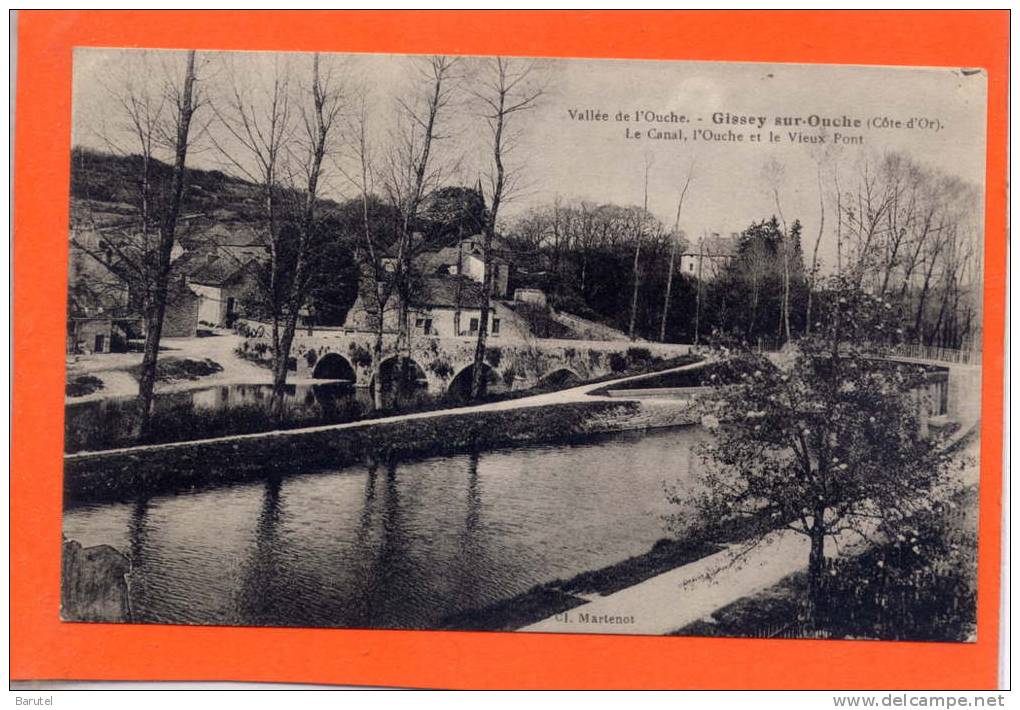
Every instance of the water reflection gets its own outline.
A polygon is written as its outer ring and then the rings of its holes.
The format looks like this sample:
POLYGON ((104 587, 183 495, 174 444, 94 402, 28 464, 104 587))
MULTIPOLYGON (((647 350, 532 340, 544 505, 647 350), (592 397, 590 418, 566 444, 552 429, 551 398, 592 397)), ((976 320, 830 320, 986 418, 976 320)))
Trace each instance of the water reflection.
POLYGON ((297 471, 285 477, 151 499, 138 503, 83 506, 65 511, 64 532, 85 545, 109 544, 131 554, 134 564, 132 588, 134 611, 140 620, 185 623, 403 628, 432 628, 451 615, 507 599, 538 584, 611 564, 646 551, 664 534, 662 515, 669 512, 662 483, 687 480, 698 459, 687 454, 703 433, 697 429, 680 429, 647 434, 620 434, 587 445, 533 446, 420 460, 373 462, 336 471, 297 471))
POLYGON ((243 618, 251 619, 253 624, 270 623, 278 604, 279 584, 279 550, 278 529, 281 516, 281 501, 280 497, 282 482, 279 476, 271 476, 265 483, 261 509, 256 527, 255 537, 252 553, 245 569, 238 601, 238 605, 243 618))

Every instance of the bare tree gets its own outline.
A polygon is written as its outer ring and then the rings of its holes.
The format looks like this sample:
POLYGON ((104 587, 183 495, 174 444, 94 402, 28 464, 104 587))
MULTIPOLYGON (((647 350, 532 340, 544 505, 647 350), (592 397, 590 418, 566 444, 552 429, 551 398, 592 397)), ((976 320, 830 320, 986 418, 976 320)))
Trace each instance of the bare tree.
POLYGON ((662 317, 660 324, 659 340, 664 342, 667 323, 675 268, 675 261, 677 253, 678 245, 682 238, 679 225, 683 204, 694 173, 694 165, 692 161, 679 195, 674 225, 670 240, 671 244, 670 255, 662 317))
POLYGON ((501 206, 512 194, 518 174, 506 166, 506 159, 515 146, 516 136, 511 123, 517 115, 534 108, 542 94, 542 87, 536 80, 534 62, 513 60, 501 56, 485 61, 477 78, 478 86, 472 93, 480 105, 482 114, 491 132, 491 166, 489 172, 489 204, 483 227, 484 247, 483 299, 474 358, 471 398, 477 398, 484 393, 485 383, 484 360, 493 285, 492 245, 501 206))
POLYGON ((916 341, 922 343, 957 344, 961 341, 954 324, 968 317, 969 300, 961 295, 971 287, 963 287, 957 276, 968 270, 967 264, 980 239, 968 226, 978 212, 976 191, 961 180, 924 167, 912 159, 899 153, 889 153, 878 158, 864 156, 858 167, 854 187, 844 195, 837 189, 837 238, 845 234, 849 242, 848 276, 852 284, 865 287, 891 308, 895 306, 903 312, 904 326, 916 341))
POLYGON ((818 278, 820 268, 819 261, 819 250, 825 229, 826 217, 826 198, 823 178, 823 174, 826 164, 837 159, 838 148, 831 142, 823 130, 822 135, 823 142, 811 149, 811 157, 815 163, 818 194, 819 212, 819 223, 813 247, 810 267, 808 272, 805 314, 805 334, 810 334, 812 325, 813 298, 818 278))
POLYGON ((378 229, 373 228, 371 212, 372 196, 374 192, 375 178, 373 163, 373 151, 368 131, 369 121, 367 97, 363 92, 358 100, 358 112, 352 113, 348 129, 354 154, 354 169, 343 172, 358 191, 361 204, 361 235, 364 247, 364 257, 360 261, 362 276, 362 283, 359 288, 360 295, 368 301, 368 307, 374 318, 372 322, 374 331, 372 354, 372 369, 376 376, 373 394, 376 409, 383 408, 383 389, 381 379, 378 375, 384 356, 385 314, 394 294, 396 282, 386 267, 385 247, 378 229))
POLYGON ((169 291, 171 263, 186 180, 188 150, 193 140, 192 121, 201 104, 197 88, 196 51, 184 52, 180 76, 173 76, 168 65, 163 66, 165 78, 156 80, 147 74, 152 68, 146 55, 135 69, 144 68, 146 76, 126 76, 122 82, 107 87, 120 120, 113 128, 103 127, 99 132, 107 146, 115 153, 135 157, 131 162, 137 165, 136 225, 121 225, 116 234, 107 232, 102 239, 84 239, 85 232, 96 236, 100 231, 90 211, 82 230, 76 229, 72 237, 73 244, 101 263, 117 278, 124 282, 141 310, 145 328, 145 341, 139 381, 140 431, 143 436, 149 431, 159 350, 169 291), (157 156, 163 152, 171 158, 169 181, 156 175, 157 156))
POLYGON ((250 71, 243 77, 232 71, 222 100, 214 109, 223 136, 211 140, 230 169, 258 186, 262 202, 264 242, 270 255, 265 269, 255 269, 261 305, 271 319, 273 389, 274 413, 282 415, 283 397, 289 368, 290 354, 298 318, 306 303, 313 279, 317 274, 317 206, 327 158, 336 152, 341 112, 345 99, 343 86, 333 66, 324 66, 319 54, 313 54, 305 77, 300 77, 294 65, 297 60, 275 56, 271 60, 272 66, 253 78, 250 71))
POLYGON ((782 259, 782 297, 779 318, 779 331, 786 341, 790 340, 791 335, 790 322, 790 288, 791 274, 789 246, 790 234, 782 208, 781 199, 781 192, 785 179, 785 169, 783 165, 774 159, 765 163, 762 172, 762 176, 768 192, 772 198, 782 227, 781 249, 782 259))
POLYGON ((650 153, 646 153, 644 163, 644 177, 643 204, 642 213, 638 223, 636 236, 633 269, 633 283, 628 334, 631 340, 635 339, 636 316, 637 312, 638 296, 640 285, 640 255, 645 226, 648 213, 648 185, 650 172, 654 159, 650 153))
POLYGON ((292 162, 299 177, 303 199, 294 221, 297 231, 292 274, 289 278, 283 302, 283 327, 274 346, 274 366, 273 371, 274 401, 278 413, 282 412, 283 401, 291 349, 300 312, 305 305, 316 269, 317 209, 326 156, 336 149, 334 144, 339 128, 338 122, 344 103, 343 87, 332 69, 322 67, 319 53, 312 55, 309 81, 304 87, 304 100, 300 103, 298 136, 290 150, 292 162))
POLYGON ((398 98, 398 125, 392 136, 392 146, 385 158, 382 179, 383 190, 398 216, 392 249, 392 278, 398 298, 397 350, 403 372, 410 354, 409 308, 414 286, 414 260, 423 245, 415 237, 420 208, 427 198, 442 182, 443 174, 442 165, 435 157, 436 143, 443 138, 439 131, 441 118, 452 99, 456 59, 443 55, 414 60, 416 85, 407 96, 398 98))
POLYGON ((844 201, 842 217, 844 239, 848 239, 847 264, 848 275, 857 292, 861 290, 867 277, 873 276, 876 258, 879 251, 876 247, 882 239, 888 224, 886 215, 893 203, 894 194, 883 185, 881 170, 876 170, 871 159, 865 156, 858 167, 856 185, 844 201))
POLYGON ((213 133, 212 142, 230 169, 257 186, 261 196, 263 216, 263 237, 269 253, 269 262, 266 269, 256 269, 260 300, 271 321, 274 384, 280 358, 284 357, 281 342, 286 273, 284 234, 282 226, 286 218, 289 168, 286 164, 295 132, 290 62, 278 56, 271 58, 271 71, 259 72, 254 86, 250 64, 246 64, 243 78, 232 70, 228 85, 222 92, 226 98, 213 104, 213 110, 225 135, 218 140, 213 133))

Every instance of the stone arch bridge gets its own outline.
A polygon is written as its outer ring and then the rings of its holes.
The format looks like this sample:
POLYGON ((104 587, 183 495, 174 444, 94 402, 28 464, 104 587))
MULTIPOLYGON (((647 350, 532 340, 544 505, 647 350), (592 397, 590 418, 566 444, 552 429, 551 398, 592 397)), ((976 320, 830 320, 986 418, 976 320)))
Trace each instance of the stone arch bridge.
MULTIPOLYGON (((484 362, 490 391, 526 389, 544 382, 563 382, 588 380, 624 370, 648 360, 674 358, 691 352, 691 345, 619 340, 512 339, 489 336, 484 362)), ((291 372, 298 377, 352 381, 355 386, 370 386, 381 373, 385 374, 396 361, 396 334, 389 333, 384 336, 384 357, 378 368, 374 368, 371 356, 375 333, 345 328, 318 328, 298 330, 292 346, 291 372)), ((474 336, 456 337, 412 336, 410 356, 416 377, 433 394, 442 394, 471 377, 476 343, 474 336)), ((269 329, 255 326, 255 337, 249 337, 249 349, 253 342, 270 342, 264 335, 269 329)))

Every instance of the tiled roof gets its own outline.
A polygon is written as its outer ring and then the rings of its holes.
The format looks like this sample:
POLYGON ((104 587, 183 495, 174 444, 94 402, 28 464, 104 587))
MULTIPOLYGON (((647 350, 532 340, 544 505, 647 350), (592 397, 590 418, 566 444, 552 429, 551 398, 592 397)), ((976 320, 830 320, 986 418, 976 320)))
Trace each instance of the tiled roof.
MULTIPOLYGON (((416 264, 421 272, 430 275, 435 274, 443 267, 456 267, 459 262, 463 262, 468 256, 473 255, 479 259, 483 259, 483 249, 479 247, 472 249, 465 244, 462 253, 457 245, 444 247, 435 251, 424 252, 416 258, 416 264)), ((500 256, 500 251, 494 244, 491 263, 504 264, 507 262, 500 256)))
POLYGON ((188 275, 189 281, 198 284, 219 286, 233 279, 249 266, 253 261, 239 262, 228 257, 219 257, 198 267, 188 275))
POLYGON ((457 308, 458 300, 461 308, 480 308, 483 303, 484 292, 481 284, 467 278, 454 276, 432 276, 421 279, 421 288, 412 300, 416 306, 457 308))
POLYGON ((248 224, 228 223, 216 223, 206 229, 198 228, 194 234, 182 235, 181 242, 189 248, 197 248, 204 245, 229 246, 246 246, 265 245, 264 239, 248 224))
POLYGON ((713 256, 734 256, 738 254, 739 250, 739 236, 731 236, 711 235, 703 239, 703 254, 713 256))

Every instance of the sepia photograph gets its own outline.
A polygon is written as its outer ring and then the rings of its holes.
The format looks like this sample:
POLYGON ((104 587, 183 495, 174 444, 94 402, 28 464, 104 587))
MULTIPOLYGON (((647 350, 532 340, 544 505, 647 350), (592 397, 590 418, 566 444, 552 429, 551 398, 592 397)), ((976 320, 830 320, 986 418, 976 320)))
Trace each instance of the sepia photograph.
POLYGON ((73 53, 62 519, 60 610, 62 622, 950 642, 977 642, 977 550, 984 282, 987 73, 984 69, 524 57, 221 51, 76 47, 73 53))

